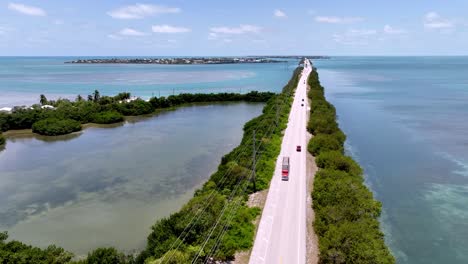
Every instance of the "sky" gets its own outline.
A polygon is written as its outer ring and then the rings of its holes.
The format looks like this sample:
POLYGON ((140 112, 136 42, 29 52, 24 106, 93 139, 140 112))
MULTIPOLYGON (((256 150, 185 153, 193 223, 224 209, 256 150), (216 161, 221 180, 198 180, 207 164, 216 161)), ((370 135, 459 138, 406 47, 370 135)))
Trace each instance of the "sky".
POLYGON ((291 55, 297 54, 318 55, 468 55, 468 0, 394 0, 390 1, 374 0, 329 0, 325 1, 311 0, 234 0, 163 0, 159 1, 91 0, 74 1, 70 0, 0 0, 0 56, 180 56, 291 55))

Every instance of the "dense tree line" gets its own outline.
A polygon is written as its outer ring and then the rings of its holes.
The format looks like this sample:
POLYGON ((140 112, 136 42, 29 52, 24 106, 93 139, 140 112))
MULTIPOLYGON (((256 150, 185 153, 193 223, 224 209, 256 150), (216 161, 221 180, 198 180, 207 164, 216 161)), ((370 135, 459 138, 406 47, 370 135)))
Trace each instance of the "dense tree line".
POLYGON ((78 121, 71 119, 46 118, 35 122, 32 126, 32 132, 43 135, 52 136, 62 135, 67 134, 81 130, 81 125, 78 121))
POLYGON ((5 264, 131 264, 135 263, 133 256, 126 256, 118 251, 114 248, 99 248, 89 253, 86 259, 77 261, 72 261, 74 254, 66 251, 62 248, 51 245, 44 249, 27 245, 19 241, 13 240, 7 242, 8 236, 8 232, 0 232, 0 263, 5 264))
POLYGON ((6 142, 6 141, 3 135, 0 133, 0 147, 4 145, 6 142))
POLYGON ((319 263, 335 263, 378 264, 396 263, 385 243, 383 234, 379 228, 378 218, 381 212, 381 204, 373 198, 372 194, 364 184, 361 167, 351 157, 344 155, 344 142, 346 138, 337 124, 335 107, 327 101, 324 94, 324 89, 320 84, 317 72, 315 68, 311 73, 308 82, 310 89, 308 96, 311 100, 311 109, 308 129, 314 136, 308 144, 308 149, 316 158, 317 165, 320 169, 315 176, 314 189, 312 195, 315 214, 314 228, 319 238, 319 263))
POLYGON ((7 232, 0 232, 0 263, 25 264, 33 263, 42 264, 47 264, 54 263, 56 264, 69 263, 74 255, 68 252, 67 252, 61 248, 54 246, 50 246, 45 249, 42 249, 28 245, 22 243, 14 240, 7 242, 8 236, 7 232))
MULTIPOLYGON (((28 129, 32 128, 34 123, 47 119, 56 121, 61 120, 74 120, 82 124, 87 123, 96 123, 107 124, 121 122, 125 116, 133 116, 149 114, 158 109, 173 107, 188 103, 205 102, 241 101, 254 102, 267 102, 274 94, 270 92, 260 92, 254 91, 244 94, 231 93, 207 94, 186 94, 172 95, 168 97, 153 97, 148 102, 141 99, 129 100, 131 97, 130 93, 121 93, 113 97, 100 95, 99 91, 96 90, 92 95, 88 95, 87 101, 79 95, 74 102, 67 99, 61 99, 54 101, 50 101, 43 95, 40 96, 40 103, 31 107, 14 107, 11 113, 0 112, 0 132, 15 129, 28 129)), ((47 124, 54 124, 56 127, 50 130, 63 132, 75 130, 68 126, 71 122, 62 122, 58 125, 57 122, 47 122, 47 124), (61 130, 56 128, 61 126, 61 130)), ((40 133, 48 131, 44 129, 34 131, 40 133)), ((55 133, 43 133, 46 135, 56 134, 55 133)))
MULTIPOLYGON (((245 205, 247 194, 267 187, 274 173, 275 161, 280 152, 282 133, 286 126, 292 101, 292 95, 297 85, 302 68, 297 68, 288 84, 284 87, 281 93, 270 97, 261 115, 253 119, 245 124, 243 138, 239 146, 223 157, 217 171, 210 178, 201 189, 197 190, 193 198, 178 212, 156 222, 152 227, 152 232, 148 237, 146 249, 136 259, 137 263, 162 263, 163 258, 165 263, 190 263, 193 258, 200 253, 200 264, 210 256, 217 260, 231 260, 236 251, 252 248, 255 226, 251 223, 260 213, 260 208, 250 208, 245 205), (249 181, 252 171, 252 149, 253 133, 256 134, 259 155, 256 165, 256 177, 255 182, 249 181), (224 207, 236 204, 240 204, 238 208, 230 214, 220 217, 224 207), (243 186, 247 192, 234 192, 238 186, 243 186), (218 220, 220 220, 220 227, 212 230, 218 220), (198 219, 195 223, 190 224, 193 219, 198 219), (219 235, 225 230, 224 237, 219 235), (214 232, 209 239, 210 231, 214 232), (196 214, 202 210, 204 214, 196 214), (218 250, 211 251, 214 247, 218 250), (201 248, 205 242, 206 246, 201 248), (228 220, 229 215, 232 219, 228 220)), ((251 100, 261 100, 266 99, 256 94, 251 94, 251 100)), ((184 98, 185 102, 192 100, 187 94, 184 98)), ((216 96, 212 100, 217 101, 216 96)))

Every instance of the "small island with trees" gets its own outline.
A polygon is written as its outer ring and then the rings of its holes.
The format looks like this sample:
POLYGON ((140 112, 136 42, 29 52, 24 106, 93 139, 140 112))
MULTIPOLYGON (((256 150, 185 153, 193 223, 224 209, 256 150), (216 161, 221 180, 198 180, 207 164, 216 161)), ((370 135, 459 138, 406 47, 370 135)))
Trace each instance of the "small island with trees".
MULTIPOLYGON (((261 92, 253 91, 244 94, 236 93, 228 93, 190 94, 186 93, 164 97, 153 97, 148 100, 144 100, 136 97, 132 97, 130 93, 124 92, 114 96, 101 96, 98 90, 95 90, 93 94, 88 95, 86 99, 80 95, 73 101, 66 99, 48 100, 45 95, 40 95, 40 103, 29 107, 21 106, 16 106, 10 112, 0 111, 0 132, 4 132, 9 130, 28 129, 32 129, 32 132, 42 135, 51 136, 63 135, 82 130, 82 124, 90 123, 105 124, 111 124, 123 121, 125 116, 136 116, 150 114, 159 109, 169 108, 192 103, 221 102, 235 101, 258 102, 266 102, 275 94, 271 92, 261 92)), ((0 133, 0 146, 4 145, 5 141, 4 137, 0 133)))
POLYGON ((101 58, 85 59, 81 59, 70 61, 64 63, 77 64, 180 64, 184 65, 197 64, 233 64, 256 63, 284 63, 285 61, 278 60, 274 60, 269 58, 263 57, 188 57, 184 58, 101 58))

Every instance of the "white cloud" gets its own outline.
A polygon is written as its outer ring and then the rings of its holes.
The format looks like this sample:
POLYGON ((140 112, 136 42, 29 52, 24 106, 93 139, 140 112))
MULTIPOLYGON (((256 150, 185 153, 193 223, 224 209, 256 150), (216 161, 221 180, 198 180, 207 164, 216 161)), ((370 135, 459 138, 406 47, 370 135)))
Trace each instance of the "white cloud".
POLYGON ((136 4, 122 7, 108 12, 107 14, 112 17, 118 19, 140 19, 148 16, 160 14, 171 13, 178 13, 181 11, 180 8, 173 7, 169 7, 157 5, 145 4, 136 4))
POLYGON ((406 30, 393 28, 393 27, 389 25, 385 25, 383 31, 383 32, 387 34, 391 34, 395 35, 402 34, 406 33, 406 30))
POLYGON ((191 29, 189 28, 182 27, 178 27, 167 25, 153 25, 152 27, 152 31, 156 33, 186 33, 191 31, 191 29))
POLYGON ((122 38, 114 34, 111 34, 107 35, 109 38, 117 40, 123 39, 122 38))
POLYGON ((8 5, 8 9, 13 10, 20 13, 27 15, 36 16, 46 16, 46 12, 42 9, 38 7, 30 6, 22 4, 16 3, 9 3, 8 5))
POLYGON ((424 27, 428 29, 437 29, 435 30, 442 29, 450 29, 454 27, 454 26, 453 22, 440 16, 438 13, 434 12, 430 12, 425 15, 424 22, 424 27))
POLYGON ((208 36, 208 39, 213 40, 218 38, 218 34, 213 32, 210 32, 208 36))
POLYGON ((365 19, 361 17, 347 17, 327 16, 316 16, 315 19, 316 22, 322 23, 341 24, 349 24, 363 21, 365 19))
POLYGON ((125 28, 120 31, 119 32, 120 35, 125 36, 136 36, 138 37, 147 35, 146 33, 139 31, 136 30, 131 28, 125 28))
POLYGON ((352 29, 348 31, 348 34, 352 36, 366 36, 378 34, 376 30, 362 30, 352 29))
POLYGON ((274 16, 280 18, 286 18, 287 16, 282 10, 278 9, 277 8, 274 12, 274 16))
POLYGON ((211 33, 222 34, 236 34, 257 33, 261 32, 262 28, 254 25, 241 25, 238 27, 213 27, 210 29, 211 33))
POLYGON ((6 26, 0 26, 0 35, 4 35, 8 33, 9 32, 13 31, 14 29, 10 27, 6 26))
POLYGON ((376 30, 360 29, 351 29, 346 32, 342 34, 335 34, 332 36, 335 42, 342 44, 351 45, 367 45, 370 39, 375 39, 378 33, 376 30))

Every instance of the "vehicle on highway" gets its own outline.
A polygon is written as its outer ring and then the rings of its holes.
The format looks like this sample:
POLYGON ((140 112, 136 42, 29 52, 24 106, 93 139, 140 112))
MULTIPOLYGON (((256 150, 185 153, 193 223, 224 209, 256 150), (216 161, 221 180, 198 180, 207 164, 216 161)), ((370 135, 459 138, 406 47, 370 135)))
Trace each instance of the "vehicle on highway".
POLYGON ((304 106, 304 104, 301 104, 301 106, 304 106))
POLYGON ((296 148, 297 153, 298 152, 301 152, 301 147, 299 144, 296 148))
POLYGON ((289 179, 289 175, 290 161, 289 157, 283 157, 282 166, 282 180, 284 181, 288 181, 289 179))
POLYGON ((304 99, 301 100, 304 101, 304 99))

